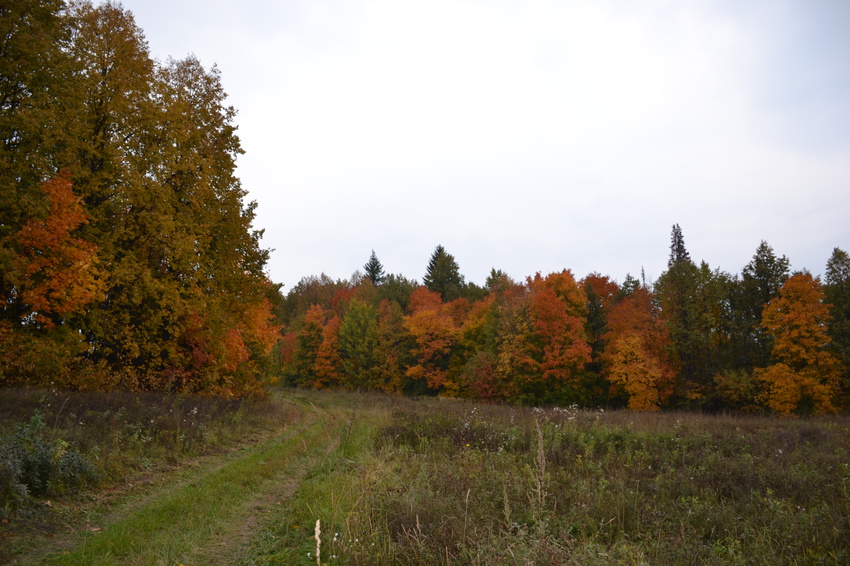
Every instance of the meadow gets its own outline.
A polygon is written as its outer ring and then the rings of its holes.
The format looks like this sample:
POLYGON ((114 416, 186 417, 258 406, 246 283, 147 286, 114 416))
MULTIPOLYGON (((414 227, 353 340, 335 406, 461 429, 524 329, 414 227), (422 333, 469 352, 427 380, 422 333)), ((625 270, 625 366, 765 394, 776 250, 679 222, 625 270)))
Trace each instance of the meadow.
POLYGON ((0 564, 417 564, 850 564, 850 419, 844 416, 797 419, 670 412, 651 413, 473 404, 466 402, 280 388, 261 401, 224 401, 211 398, 4 389, 0 401, 0 564))

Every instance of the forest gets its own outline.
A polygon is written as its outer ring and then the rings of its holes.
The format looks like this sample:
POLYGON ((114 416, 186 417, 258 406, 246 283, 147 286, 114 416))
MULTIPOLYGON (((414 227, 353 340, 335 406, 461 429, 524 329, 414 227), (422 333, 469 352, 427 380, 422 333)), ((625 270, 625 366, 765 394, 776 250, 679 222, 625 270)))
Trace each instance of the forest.
POLYGON ((454 257, 439 245, 432 254, 422 285, 401 275, 386 275, 374 251, 363 269, 347 281, 308 276, 287 294, 279 315, 283 330, 280 352, 284 379, 289 385, 317 388, 339 387, 416 395, 435 395, 536 405, 625 408, 651 412, 664 407, 743 412, 768 411, 784 415, 830 413, 847 408, 850 296, 850 255, 836 247, 826 267, 825 284, 806 271, 790 273, 790 262, 763 241, 739 276, 691 261, 680 226, 673 225, 668 268, 652 285, 628 275, 622 283, 594 272, 579 280, 568 270, 516 281, 494 268, 483 287, 466 282, 454 257))
POLYGON ((217 68, 206 68, 195 58, 154 60, 131 13, 118 4, 65 3, 60 0, 20 0, 0 7, 0 385, 96 390, 162 391, 239 397, 261 395, 267 384, 451 397, 535 405, 626 408, 643 412, 668 408, 819 415, 848 409, 850 398, 850 255, 835 247, 822 280, 805 270, 791 273, 789 260, 763 241, 738 275, 690 259, 681 227, 673 226, 667 270, 655 281, 591 273, 579 279, 569 270, 515 280, 494 267, 483 287, 466 281, 455 258, 442 245, 434 249, 421 284, 400 274, 387 274, 374 251, 365 266, 346 281, 323 275, 306 277, 286 293, 265 274, 270 253, 259 245, 262 231, 253 228, 254 208, 236 175, 236 159, 242 152, 236 131, 235 110, 227 104, 217 68))
POLYGON ((235 175, 236 157, 242 152, 234 123, 235 110, 227 105, 217 68, 205 69, 195 57, 155 61, 131 13, 118 4, 43 0, 22 0, 0 3, 0 283, 0 383, 87 389, 115 389, 202 392, 226 396, 259 393, 270 372, 268 355, 280 337, 272 310, 280 293, 263 272, 269 253, 258 245, 262 233, 251 228, 255 210, 235 175))

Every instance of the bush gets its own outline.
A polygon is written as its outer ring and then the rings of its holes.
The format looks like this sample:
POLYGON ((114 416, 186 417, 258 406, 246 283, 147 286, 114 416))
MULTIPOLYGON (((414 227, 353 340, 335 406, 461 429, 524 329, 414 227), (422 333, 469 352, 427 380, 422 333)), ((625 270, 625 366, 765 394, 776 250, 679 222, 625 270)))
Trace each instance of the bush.
POLYGON ((51 441, 46 438, 45 426, 41 413, 37 412, 28 422, 19 424, 11 438, 0 442, 0 507, 7 511, 21 504, 26 498, 28 494, 33 496, 56 495, 79 487, 96 480, 97 474, 96 469, 87 458, 75 450, 71 449, 69 443, 61 439, 51 441))

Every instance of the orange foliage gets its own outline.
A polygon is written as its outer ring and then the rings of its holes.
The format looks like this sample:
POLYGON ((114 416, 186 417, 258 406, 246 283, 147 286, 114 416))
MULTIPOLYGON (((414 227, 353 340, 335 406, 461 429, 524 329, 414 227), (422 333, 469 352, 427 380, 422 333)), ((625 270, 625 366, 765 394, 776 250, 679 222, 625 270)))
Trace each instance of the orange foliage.
POLYGON ((272 306, 268 300, 264 299, 246 307, 241 317, 240 326, 249 342, 255 344, 263 355, 268 354, 281 338, 280 333, 281 327, 274 323, 275 318, 272 312, 272 306))
POLYGON ((240 363, 245 361, 251 356, 242 338, 242 333, 241 329, 235 328, 230 328, 226 334, 223 343, 223 358, 221 361, 223 368, 231 372, 235 371, 240 363))
POLYGON ((605 336, 606 348, 603 358, 605 376, 614 384, 621 385, 629 396, 629 408, 633 410, 655 410, 670 397, 675 373, 667 355, 670 340, 667 328, 659 318, 650 293, 645 287, 639 287, 635 291, 612 306, 608 314, 608 332, 605 336))
POLYGON ((524 339, 524 356, 518 361, 525 370, 525 379, 531 383, 556 382, 563 384, 573 382, 590 358, 591 350, 584 337, 584 322, 586 314, 586 296, 569 271, 565 270, 559 273, 552 273, 544 279, 538 274, 532 279, 528 278, 528 286, 531 292, 529 307, 531 331, 524 339))
POLYGON ((422 286, 418 286, 412 292, 408 301, 408 310, 412 313, 423 310, 429 310, 438 309, 442 304, 442 299, 439 293, 433 292, 422 286))
POLYGON ((29 312, 35 320, 48 326, 53 326, 49 316, 53 314, 60 316, 79 311, 86 305, 97 299, 104 291, 95 266, 97 246, 81 239, 70 236, 72 232, 88 220, 81 206, 81 199, 73 194, 69 172, 63 171, 59 176, 44 183, 40 189, 50 200, 50 211, 45 219, 31 219, 21 229, 14 240, 23 248, 16 265, 23 277, 21 299, 29 306, 29 312))
POLYGON ((829 307, 823 301, 824 295, 819 280, 806 273, 795 275, 788 279, 779 290, 779 295, 768 303, 762 314, 762 325, 773 338, 772 356, 778 363, 755 371, 756 376, 766 384, 765 400, 772 409, 783 415, 789 415, 801 408, 801 404, 807 400, 812 403, 814 412, 826 413, 835 411, 834 401, 838 392, 839 373, 837 361, 827 350, 830 340, 828 333, 829 307))
POLYGON ((593 273, 586 276, 581 282, 581 287, 590 286, 599 299, 604 310, 609 309, 615 300, 620 290, 619 286, 616 282, 611 280, 609 276, 603 276, 597 273, 593 273))
POLYGON ((417 363, 408 369, 406 374, 413 379, 425 378, 430 388, 438 390, 445 385, 449 354, 457 339, 458 330, 451 312, 456 308, 442 302, 439 294, 430 291, 423 287, 419 287, 412 293, 409 303, 409 308, 413 313, 404 317, 404 327, 415 340, 416 344, 413 352, 417 363))
POLYGON ((313 387, 319 389, 332 386, 337 384, 339 380, 339 369, 342 365, 342 361, 339 353, 339 332, 341 321, 338 316, 332 316, 323 327, 321 334, 322 338, 318 350, 315 361, 314 368, 315 379, 313 383, 313 387))

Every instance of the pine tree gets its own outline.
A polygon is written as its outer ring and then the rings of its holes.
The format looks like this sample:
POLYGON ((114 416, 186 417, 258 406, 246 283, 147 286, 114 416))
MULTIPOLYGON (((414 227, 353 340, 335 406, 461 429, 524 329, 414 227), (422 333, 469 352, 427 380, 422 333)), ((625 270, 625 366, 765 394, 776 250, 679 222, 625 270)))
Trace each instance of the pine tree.
POLYGON ((464 277, 460 274, 458 265, 454 257, 445 250, 442 245, 438 245, 430 258, 425 277, 423 279, 424 284, 429 290, 440 294, 444 302, 449 302, 463 295, 465 287, 464 277))
POLYGON ((382 265, 376 255, 374 250, 372 250, 369 260, 364 266, 365 273, 375 286, 382 284, 385 280, 385 273, 382 265))
POLYGON ((691 263, 691 259, 685 245, 682 230, 678 224, 674 224, 672 229, 671 244, 671 251, 668 263, 668 267, 684 263, 691 263))
POLYGON ((699 270, 691 260, 686 249, 681 229, 677 224, 673 226, 668 270, 660 276, 656 286, 656 291, 670 334, 675 362, 679 371, 678 394, 685 399, 698 399, 702 397, 701 383, 703 377, 699 370, 699 336, 697 330, 697 285, 699 270))
POLYGON ((844 403, 845 407, 850 405, 850 354, 850 254, 839 248, 835 248, 826 266, 824 290, 827 302, 830 306, 831 321, 829 327, 829 334, 832 340, 832 351, 841 363, 842 369, 842 384, 845 398, 844 403))

